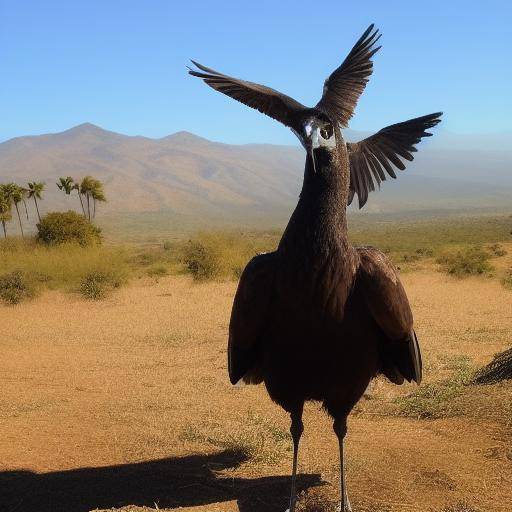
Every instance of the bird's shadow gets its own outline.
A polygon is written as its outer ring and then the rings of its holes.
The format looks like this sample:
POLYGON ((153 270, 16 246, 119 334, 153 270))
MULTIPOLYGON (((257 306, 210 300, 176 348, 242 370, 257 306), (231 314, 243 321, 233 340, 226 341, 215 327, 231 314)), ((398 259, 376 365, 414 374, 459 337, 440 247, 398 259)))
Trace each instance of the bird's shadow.
MULTIPOLYGON (((44 473, 36 473, 24 470, 0 472, 0 510, 8 512, 85 512, 96 509, 108 509, 131 505, 166 508, 196 506, 233 500, 237 500, 241 512, 270 512, 286 508, 290 482, 289 477, 232 478, 217 474, 221 470, 235 467, 245 460, 242 454, 228 450, 210 455, 195 455, 104 467, 91 467, 44 473)), ((322 483, 319 474, 299 476, 298 483, 299 491, 322 483)))

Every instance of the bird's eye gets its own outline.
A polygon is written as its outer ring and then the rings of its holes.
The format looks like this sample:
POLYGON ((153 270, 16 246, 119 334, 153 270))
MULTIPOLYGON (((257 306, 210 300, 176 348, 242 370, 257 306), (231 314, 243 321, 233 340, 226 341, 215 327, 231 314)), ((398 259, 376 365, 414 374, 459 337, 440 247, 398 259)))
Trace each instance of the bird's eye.
POLYGON ((328 140, 333 134, 333 129, 332 125, 328 124, 329 125, 326 125, 320 129, 320 133, 323 139, 328 140))

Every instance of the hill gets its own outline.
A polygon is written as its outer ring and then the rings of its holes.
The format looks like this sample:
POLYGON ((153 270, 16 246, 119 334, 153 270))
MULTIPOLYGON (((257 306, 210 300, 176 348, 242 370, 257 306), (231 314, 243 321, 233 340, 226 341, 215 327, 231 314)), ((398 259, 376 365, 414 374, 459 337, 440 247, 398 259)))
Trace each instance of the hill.
MULTIPOLYGON (((16 138, 0 144, 1 181, 13 180, 21 183, 35 179, 48 183, 42 210, 79 207, 79 202, 63 195, 54 185, 58 177, 69 175, 76 177, 91 174, 105 182, 109 202, 101 207, 102 215, 137 214, 154 215, 183 223, 224 223, 262 222, 266 224, 285 221, 296 201, 302 181, 304 153, 301 147, 260 144, 231 145, 210 141, 187 132, 179 132, 160 139, 123 135, 86 123, 60 133, 16 138)), ((502 211, 510 207, 512 196, 512 150, 503 140, 497 147, 484 138, 479 146, 477 136, 453 136, 440 131, 434 138, 421 144, 416 159, 396 182, 384 184, 381 191, 373 194, 364 211, 384 214, 415 211, 459 211, 463 210, 502 211)), ((366 134, 347 131, 349 141, 364 138, 366 134)))

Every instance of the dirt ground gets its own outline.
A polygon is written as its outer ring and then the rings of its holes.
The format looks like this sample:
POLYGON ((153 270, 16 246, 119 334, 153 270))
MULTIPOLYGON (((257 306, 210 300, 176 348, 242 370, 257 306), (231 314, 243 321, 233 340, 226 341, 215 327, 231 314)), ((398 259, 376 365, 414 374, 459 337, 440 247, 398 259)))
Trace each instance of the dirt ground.
MULTIPOLYGON (((158 510, 270 512, 286 509, 291 458, 287 416, 269 400, 263 387, 233 387, 228 383, 225 354, 229 313, 236 283, 193 284, 187 277, 173 276, 158 280, 141 279, 101 302, 89 302, 69 294, 49 291, 34 301, 14 307, 0 306, 0 510, 8 512, 79 512, 99 509, 131 511, 158 510)), ((454 410, 435 419, 400 416, 392 406, 394 397, 409 394, 414 386, 396 387, 379 379, 366 399, 350 418, 347 445, 347 479, 354 512, 458 511, 505 512, 512 511, 512 419, 512 383, 484 387, 466 386, 455 400, 454 410)), ((478 367, 512 344, 512 295, 496 279, 472 278, 459 281, 428 269, 403 274, 402 278, 411 301, 424 354, 426 386, 449 376, 450 362, 466 355, 470 364, 478 367)), ((302 510, 330 510, 337 496, 338 452, 330 421, 316 404, 307 406, 299 466, 302 510)))

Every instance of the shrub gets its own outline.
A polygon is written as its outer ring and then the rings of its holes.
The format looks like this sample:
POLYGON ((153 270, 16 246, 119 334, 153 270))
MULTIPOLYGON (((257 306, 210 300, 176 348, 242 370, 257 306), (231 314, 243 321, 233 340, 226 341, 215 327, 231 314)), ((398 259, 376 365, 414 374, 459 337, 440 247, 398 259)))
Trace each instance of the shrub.
POLYGON ((488 261, 490 257, 488 253, 480 247, 474 246, 452 253, 447 253, 437 258, 436 262, 441 265, 442 269, 448 273, 455 276, 460 277, 471 275, 479 275, 489 273, 494 269, 488 261))
POLYGON ((80 282, 80 292, 85 298, 93 300, 99 300, 104 298, 112 289, 120 287, 122 283, 120 276, 116 275, 115 273, 98 270, 87 273, 80 282))
POLYGON ((203 233, 188 242, 183 251, 183 261, 187 271, 197 280, 204 280, 220 278, 238 278, 246 264, 256 251, 250 241, 239 236, 220 233, 203 233))
POLYGON ((45 215, 37 225, 38 232, 37 239, 42 242, 49 245, 65 243, 76 243, 83 247, 95 244, 101 242, 101 229, 89 222, 82 216, 73 211, 66 212, 52 212, 45 215))
POLYGON ((17 304, 26 299, 32 298, 35 295, 36 291, 33 281, 30 280, 27 275, 20 271, 13 271, 13 272, 0 276, 0 297, 6 304, 17 304))

